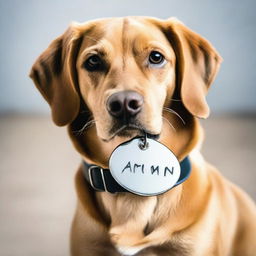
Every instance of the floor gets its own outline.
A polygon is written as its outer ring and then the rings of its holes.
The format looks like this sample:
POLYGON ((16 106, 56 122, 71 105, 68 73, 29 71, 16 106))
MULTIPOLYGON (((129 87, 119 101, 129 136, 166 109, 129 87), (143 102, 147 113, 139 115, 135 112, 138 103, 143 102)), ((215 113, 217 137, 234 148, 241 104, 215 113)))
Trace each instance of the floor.
MULTIPOLYGON (((68 254, 69 229, 76 202, 73 183, 73 178, 77 167, 80 161, 79 155, 74 150, 64 128, 55 127, 48 116, 5 115, 0 117, 0 217, 0 256, 64 256, 68 254)), ((206 140, 202 150, 205 158, 219 168, 225 176, 240 186, 256 200, 256 188, 255 184, 256 178, 255 166, 256 148, 256 117, 249 116, 239 117, 228 116, 210 117, 210 119, 201 122, 206 131, 206 140)))

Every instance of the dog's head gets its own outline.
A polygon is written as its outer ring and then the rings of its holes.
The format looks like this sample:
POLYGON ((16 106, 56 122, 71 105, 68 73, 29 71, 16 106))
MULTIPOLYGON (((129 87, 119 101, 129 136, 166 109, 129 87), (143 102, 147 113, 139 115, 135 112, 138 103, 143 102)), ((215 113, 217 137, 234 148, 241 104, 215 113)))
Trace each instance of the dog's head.
POLYGON ((192 31, 175 19, 163 20, 141 17, 113 18, 93 21, 83 24, 74 24, 61 36, 52 42, 46 51, 41 55, 33 66, 31 76, 40 91, 51 107, 53 120, 59 126, 70 124, 84 111, 89 111, 91 120, 85 117, 85 122, 95 122, 96 131, 99 138, 104 141, 110 141, 116 137, 134 137, 143 131, 153 136, 160 135, 163 129, 163 122, 170 122, 167 111, 174 113, 174 109, 170 109, 171 105, 179 104, 192 116, 206 118, 209 114, 209 109, 205 99, 208 88, 214 79, 222 59, 207 40, 192 31))

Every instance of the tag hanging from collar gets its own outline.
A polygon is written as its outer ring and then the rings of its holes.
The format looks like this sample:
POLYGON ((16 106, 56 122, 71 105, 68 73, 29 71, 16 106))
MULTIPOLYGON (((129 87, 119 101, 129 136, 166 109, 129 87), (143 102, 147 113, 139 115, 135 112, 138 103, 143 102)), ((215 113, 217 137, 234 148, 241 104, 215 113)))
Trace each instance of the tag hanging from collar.
POLYGON ((180 164, 174 153, 165 146, 159 142, 149 138, 145 134, 145 137, 137 137, 120 145, 113 151, 109 160, 109 166, 111 174, 118 184, 130 192, 139 195, 148 196, 159 195, 169 190, 175 186, 180 177, 181 171, 180 164))

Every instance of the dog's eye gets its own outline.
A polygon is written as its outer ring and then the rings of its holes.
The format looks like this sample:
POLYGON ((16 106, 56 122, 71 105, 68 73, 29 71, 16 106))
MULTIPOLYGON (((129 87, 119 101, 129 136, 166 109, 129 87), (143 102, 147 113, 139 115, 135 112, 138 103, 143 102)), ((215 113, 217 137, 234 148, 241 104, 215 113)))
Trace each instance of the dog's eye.
POLYGON ((103 62, 99 56, 95 54, 95 55, 90 56, 86 61, 85 60, 84 67, 89 71, 97 71, 102 70, 103 66, 103 62))
POLYGON ((157 51, 152 51, 149 56, 149 64, 154 65, 158 65, 162 64, 165 60, 164 56, 159 52, 157 51))

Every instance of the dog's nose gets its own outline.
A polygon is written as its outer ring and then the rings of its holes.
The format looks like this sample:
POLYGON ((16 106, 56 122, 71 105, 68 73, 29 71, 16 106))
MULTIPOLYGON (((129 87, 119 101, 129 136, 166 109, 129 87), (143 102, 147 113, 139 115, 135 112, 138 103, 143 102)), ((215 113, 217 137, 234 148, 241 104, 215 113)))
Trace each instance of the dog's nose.
POLYGON ((131 117, 136 115, 141 111, 143 103, 143 97, 138 93, 134 91, 124 91, 116 93, 115 93, 110 96, 107 101, 107 108, 110 114, 114 117, 118 118, 127 117, 131 117))

